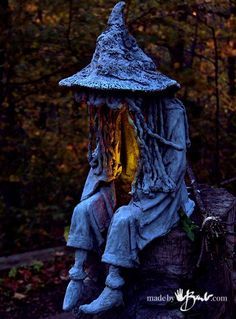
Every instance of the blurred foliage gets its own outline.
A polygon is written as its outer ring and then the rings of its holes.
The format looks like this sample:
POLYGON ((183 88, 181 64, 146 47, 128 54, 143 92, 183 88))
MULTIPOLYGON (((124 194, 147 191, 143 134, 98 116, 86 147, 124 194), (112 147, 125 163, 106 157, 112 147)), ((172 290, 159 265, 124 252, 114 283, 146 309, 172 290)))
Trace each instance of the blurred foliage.
MULTIPOLYGON (((97 36, 104 30, 110 9, 118 1, 66 0, 37 0, 27 1, 3 0, 0 4, 0 40, 2 44, 0 52, 0 103, 1 107, 0 138, 1 149, 0 156, 1 169, 0 188, 0 255, 60 244, 63 239, 64 226, 68 225, 73 207, 79 200, 88 169, 86 154, 87 150, 87 111, 85 107, 78 108, 73 99, 72 93, 58 87, 59 80, 76 72, 90 62, 95 46, 97 36)), ((192 145, 189 155, 198 179, 212 184, 236 176, 235 160, 236 128, 235 99, 236 38, 236 5, 234 1, 215 0, 161 1, 129 0, 126 5, 127 21, 130 31, 137 39, 139 44, 156 62, 160 70, 180 82, 182 87, 178 94, 186 106, 189 117, 192 145)), ((235 183, 228 184, 230 191, 235 191, 235 183)))

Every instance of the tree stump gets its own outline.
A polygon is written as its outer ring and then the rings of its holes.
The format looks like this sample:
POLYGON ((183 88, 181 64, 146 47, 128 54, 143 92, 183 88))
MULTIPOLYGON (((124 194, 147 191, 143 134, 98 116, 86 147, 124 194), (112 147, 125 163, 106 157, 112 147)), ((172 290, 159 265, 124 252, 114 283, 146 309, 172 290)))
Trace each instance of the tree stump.
MULTIPOLYGON (((77 306, 74 310, 74 314, 76 318, 126 319, 130 318, 135 319, 170 319, 189 318, 228 319, 232 318, 233 299, 232 288, 232 261, 227 262, 219 258, 215 260, 211 260, 208 254, 204 254, 203 259, 198 269, 196 266, 200 251, 200 241, 191 241, 183 230, 179 224, 171 232, 164 236, 155 240, 144 249, 140 254, 140 269, 124 270, 124 275, 126 279, 126 284, 124 288, 124 296, 125 308, 114 309, 101 315, 93 316, 83 315, 79 311, 77 306), (227 296, 227 302, 223 301, 214 301, 203 302, 197 301, 195 305, 191 310, 184 312, 180 311, 181 302, 166 300, 174 297, 175 293, 179 288, 184 289, 184 293, 188 289, 193 290, 202 297, 206 292, 215 296, 227 296)), ((219 188, 220 189, 202 185, 200 188, 203 201, 207 209, 214 216, 220 217, 223 222, 227 222, 227 231, 233 232, 234 228, 233 223, 235 219, 235 197, 228 193, 225 189, 219 188)), ((86 292, 86 298, 83 302, 89 302, 98 296, 103 288, 103 284, 99 281, 95 284, 88 281, 86 292)), ((234 247, 232 237, 231 240, 225 242, 219 255, 227 254, 231 257, 234 247)), ((197 219, 196 211, 193 216, 193 219, 197 219)))

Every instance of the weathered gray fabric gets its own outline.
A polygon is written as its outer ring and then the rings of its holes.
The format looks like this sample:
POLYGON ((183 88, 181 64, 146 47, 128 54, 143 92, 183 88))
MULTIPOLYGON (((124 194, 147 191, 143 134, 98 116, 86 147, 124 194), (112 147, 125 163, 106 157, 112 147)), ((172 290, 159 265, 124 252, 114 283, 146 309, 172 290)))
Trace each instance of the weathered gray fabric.
POLYGON ((138 242, 141 234, 139 234, 139 222, 142 217, 143 213, 141 209, 132 203, 128 204, 130 205, 120 207, 116 212, 113 217, 112 221, 110 225, 107 238, 105 251, 102 257, 102 261, 115 266, 121 266, 127 268, 137 267, 138 261, 138 242))
MULTIPOLYGON (((143 193, 141 188, 137 188, 132 200, 127 206, 120 207, 115 213, 110 224, 105 251, 101 260, 117 266, 130 267, 138 266, 138 251, 142 249, 155 238, 165 235, 178 222, 179 218, 178 210, 182 208, 185 213, 190 216, 194 207, 194 202, 189 200, 184 180, 186 165, 186 150, 189 143, 188 128, 185 110, 182 104, 178 99, 172 98, 162 98, 162 113, 159 117, 160 134, 164 138, 181 146, 183 150, 178 150, 172 147, 165 145, 160 145, 160 150, 166 173, 173 181, 176 187, 170 192, 157 192, 147 196, 143 193)), ((106 179, 105 174, 95 175, 92 168, 88 176, 81 199, 81 203, 76 207, 72 218, 72 222, 68 241, 68 245, 79 248, 90 249, 94 247, 93 240, 99 245, 105 241, 101 234, 109 225, 115 205, 115 196, 114 183, 106 179), (106 187, 102 186, 104 183, 108 183, 106 187)))
POLYGON ((185 194, 184 184, 183 184, 173 199, 169 198, 168 195, 160 196, 160 200, 156 202, 152 208, 145 210, 145 207, 137 206, 139 202, 131 202, 128 206, 123 206, 116 211, 111 222, 106 243, 105 251, 102 257, 102 261, 114 265, 129 268, 135 267, 139 265, 138 252, 141 250, 154 239, 164 235, 169 232, 172 227, 178 223, 179 219, 178 211, 181 206, 189 217, 193 211, 194 205, 191 200, 183 201, 185 194))
POLYGON ((109 185, 100 187, 98 191, 94 194, 81 201, 75 208, 72 216, 70 229, 68 238, 67 242, 67 246, 78 248, 86 250, 91 250, 96 249, 104 242, 104 238, 102 234, 109 226, 116 202, 114 184, 110 183, 109 185))
POLYGON ((194 209, 194 202, 188 198, 188 196, 184 180, 186 165, 186 147, 189 143, 187 123, 184 107, 177 99, 165 99, 164 120, 164 126, 163 133, 167 139, 182 145, 184 150, 180 151, 171 148, 167 148, 162 155, 167 174, 172 178, 176 185, 175 191, 169 193, 163 192, 157 193, 155 197, 151 198, 143 195, 141 191, 136 194, 136 200, 131 202, 129 205, 121 207, 114 215, 110 226, 105 251, 101 261, 118 266, 129 267, 135 267, 138 263, 138 251, 142 249, 155 238, 165 235, 179 220, 179 216, 178 212, 181 207, 189 217, 194 209))

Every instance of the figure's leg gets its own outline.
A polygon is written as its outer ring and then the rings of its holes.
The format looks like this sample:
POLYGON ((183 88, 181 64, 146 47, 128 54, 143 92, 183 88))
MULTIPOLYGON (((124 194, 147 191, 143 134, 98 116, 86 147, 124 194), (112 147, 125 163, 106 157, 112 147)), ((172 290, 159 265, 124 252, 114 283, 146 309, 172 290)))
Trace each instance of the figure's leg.
POLYGON ((133 204, 131 202, 129 205, 120 207, 114 214, 109 228, 105 250, 102 259, 103 262, 119 267, 129 268, 133 268, 139 265, 138 251, 137 240, 137 236, 139 232, 139 217, 142 213, 141 209, 133 204))
POLYGON ((104 200, 100 193, 96 193, 96 194, 81 202, 75 207, 72 218, 70 230, 67 243, 67 246, 75 248, 75 263, 68 273, 71 280, 67 288, 63 304, 63 310, 68 311, 74 308, 82 295, 84 286, 83 281, 86 276, 84 269, 84 263, 86 260, 88 251, 94 250, 94 245, 99 246, 104 240, 101 233, 105 228, 109 218, 109 216, 106 212, 104 200))
POLYGON ((65 311, 69 311, 74 308, 81 296, 82 295, 84 286, 83 282, 84 278, 85 280, 86 274, 83 268, 84 267, 84 263, 87 257, 87 251, 82 249, 77 249, 75 252, 75 261, 74 266, 70 269, 69 273, 70 281, 67 287, 63 303, 63 310, 65 311))
POLYGON ((138 251, 136 241, 138 218, 140 212, 139 208, 131 205, 121 207, 114 215, 109 230, 105 251, 101 260, 110 264, 109 271, 105 284, 106 286, 98 298, 89 304, 80 306, 81 311, 88 314, 96 314, 118 306, 123 303, 123 295, 121 289, 125 282, 120 273, 121 267, 130 268, 137 266, 138 262, 138 257, 137 255, 138 251))

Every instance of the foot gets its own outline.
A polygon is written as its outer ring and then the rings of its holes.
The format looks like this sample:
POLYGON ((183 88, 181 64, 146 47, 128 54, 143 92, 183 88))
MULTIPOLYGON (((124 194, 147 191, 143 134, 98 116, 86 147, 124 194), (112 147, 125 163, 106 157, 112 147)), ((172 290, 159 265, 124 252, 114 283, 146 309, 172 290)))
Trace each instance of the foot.
POLYGON ((81 305, 79 308, 83 313, 88 314, 97 314, 103 312, 104 312, 118 306, 123 305, 123 297, 122 293, 120 289, 112 289, 106 286, 98 298, 91 303, 89 304, 81 305))
POLYGON ((69 311, 73 309, 75 307, 82 295, 84 286, 83 280, 71 280, 68 285, 66 291, 63 304, 63 310, 65 311, 69 311))
POLYGON ((110 271, 106 279, 105 285, 109 287, 109 288, 116 289, 121 288, 125 283, 124 279, 121 277, 118 271, 110 271))

